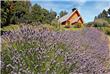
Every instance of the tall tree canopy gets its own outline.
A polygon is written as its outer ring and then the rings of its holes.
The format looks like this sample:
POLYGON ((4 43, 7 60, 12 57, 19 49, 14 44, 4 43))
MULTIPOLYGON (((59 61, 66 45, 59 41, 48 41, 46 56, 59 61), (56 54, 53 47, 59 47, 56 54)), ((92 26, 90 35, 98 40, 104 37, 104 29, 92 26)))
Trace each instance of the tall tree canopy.
POLYGON ((104 10, 97 16, 95 16, 94 21, 98 21, 97 20, 103 23, 108 25, 108 24, 104 22, 105 21, 109 23, 110 23, 110 7, 108 10, 104 10), (100 19, 101 19, 101 20, 100 21, 100 19), (102 20, 103 20, 104 21, 102 21, 102 20))
POLYGON ((56 18, 57 14, 56 12, 51 9, 49 15, 49 20, 50 22, 56 18))
POLYGON ((27 1, 13 1, 15 0, 10 1, 6 0, 7 1, 1 1, 1 15, 2 13, 1 17, 1 21, 2 27, 5 26, 9 25, 10 24, 22 23, 26 23, 30 21, 33 22, 48 23, 50 24, 52 20, 56 18, 57 14, 56 12, 51 9, 49 12, 48 10, 41 7, 40 5, 36 4, 35 4, 32 6, 30 1, 26 0, 27 1))
POLYGON ((57 15, 55 11, 51 10, 50 11, 50 12, 47 10, 41 7, 40 5, 36 4, 32 6, 32 10, 31 14, 32 12, 32 17, 33 21, 36 21, 42 23, 51 23, 52 20, 56 18, 57 15))
POLYGON ((36 4, 32 6, 31 17, 32 15, 32 20, 35 21, 41 21, 43 19, 40 17, 42 13, 41 12, 41 6, 40 6, 37 4, 36 4))
POLYGON ((11 23, 23 22, 22 21, 22 20, 25 21, 25 19, 28 19, 28 17, 31 5, 30 1, 22 1, 24 2, 20 1, 9 1, 5 0, 7 1, 1 1, 1 15, 2 13, 1 18, 1 27, 9 25, 11 23))
POLYGON ((110 7, 108 10, 108 14, 110 15, 110 7))
POLYGON ((99 18, 107 18, 108 16, 109 13, 110 15, 110 7, 107 11, 105 10, 102 11, 97 17, 97 18, 96 17, 95 15, 95 19, 96 19, 99 18))
POLYGON ((14 5, 15 1, 8 1, 10 2, 6 1, 1 1, 1 15, 2 13, 1 18, 1 27, 2 27, 9 24, 10 22, 10 20, 13 14, 14 9, 14 5))
MULTIPOLYGON (((29 18, 31 4, 30 1, 22 1, 24 2, 20 1, 16 1, 14 8, 14 11, 13 16, 11 20, 18 22, 26 22, 26 20, 29 20, 28 16, 29 18)), ((13 23, 13 22, 12 21, 12 23, 13 23)))
POLYGON ((65 11, 61 11, 60 13, 60 17, 61 17, 67 14, 67 12, 65 11))

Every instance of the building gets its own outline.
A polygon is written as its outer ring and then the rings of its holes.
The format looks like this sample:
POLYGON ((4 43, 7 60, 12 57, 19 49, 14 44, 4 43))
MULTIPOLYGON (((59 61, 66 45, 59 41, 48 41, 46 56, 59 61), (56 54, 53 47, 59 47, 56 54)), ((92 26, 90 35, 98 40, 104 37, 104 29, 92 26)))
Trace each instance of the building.
POLYGON ((59 23, 65 27, 69 27, 68 28, 72 26, 73 25, 81 24, 80 25, 82 26, 84 22, 79 12, 75 7, 73 10, 72 8, 72 12, 60 18, 59 17, 59 21, 58 19, 59 23))

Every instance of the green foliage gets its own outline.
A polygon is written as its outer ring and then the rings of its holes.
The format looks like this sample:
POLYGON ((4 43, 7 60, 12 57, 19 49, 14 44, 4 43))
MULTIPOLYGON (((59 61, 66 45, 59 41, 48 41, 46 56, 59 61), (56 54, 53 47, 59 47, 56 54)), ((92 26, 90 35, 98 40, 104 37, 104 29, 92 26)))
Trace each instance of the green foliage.
POLYGON ((27 22, 25 21, 30 19, 28 18, 30 14, 30 9, 31 5, 29 1, 23 1, 25 2, 17 1, 16 2, 14 6, 14 11, 11 21, 12 19, 12 24, 13 22, 13 21, 22 23, 20 22, 27 22))
POLYGON ((47 10, 43 8, 42 8, 37 4, 36 4, 32 6, 32 13, 31 11, 32 15, 32 21, 36 21, 44 24, 45 23, 46 23, 50 24, 52 20, 56 18, 56 14, 57 15, 55 11, 51 10, 50 12, 47 10))
POLYGON ((62 24, 59 23, 57 19, 53 19, 55 20, 52 20, 51 25, 52 26, 55 28, 53 29, 60 30, 60 25, 62 24))
POLYGON ((50 24, 52 20, 56 18, 56 14, 57 15, 55 11, 51 10, 49 11, 41 7, 40 5, 36 4, 35 3, 32 7, 30 1, 22 1, 24 2, 20 1, 2 1, 1 4, 1 12, 2 16, 1 17, 1 21, 2 27, 7 26, 10 24, 24 23, 39 22, 45 24, 47 23, 50 24))
POLYGON ((105 34, 110 35, 110 24, 106 21, 107 20, 109 21, 106 17, 106 19, 105 21, 105 19, 96 19, 95 22, 91 22, 87 24, 87 26, 91 26, 96 28, 100 30, 105 33, 105 34))
POLYGON ((29 13, 31 4, 30 5, 30 1, 23 1, 25 2, 19 1, 9 1, 5 0, 7 1, 1 1, 1 12, 2 16, 1 17, 1 23, 2 21, 1 26, 2 27, 9 25, 10 23, 15 24, 18 22, 21 23, 21 22, 25 22, 26 19, 30 20, 27 18, 30 16, 27 16, 31 13, 29 13))
POLYGON ((108 14, 106 10, 103 10, 97 17, 97 18, 95 16, 95 19, 99 18, 107 18, 108 14))
POLYGON ((105 34, 110 35, 110 27, 95 27, 98 29, 104 32, 105 34))
POLYGON ((1 18, 1 27, 2 27, 9 24, 10 22, 11 17, 13 13, 13 10, 14 2, 12 1, 7 2, 9 1, 1 1, 1 15, 2 13, 1 18))
POLYGON ((61 17, 67 14, 67 12, 65 11, 61 11, 60 13, 60 17, 61 17))
POLYGON ((110 26, 108 22, 104 19, 97 19, 92 23, 94 24, 93 27, 109 27, 110 26))
POLYGON ((1 31, 7 31, 18 30, 20 27, 20 25, 16 25, 18 24, 14 25, 10 24, 12 25, 1 28, 1 31))
POLYGON ((32 20, 35 21, 41 21, 42 20, 40 16, 41 14, 41 7, 37 4, 36 4, 32 6, 32 20))
POLYGON ((100 19, 95 19, 94 22, 91 22, 87 23, 86 27, 87 26, 98 27, 110 27, 110 22, 109 24, 110 20, 109 18, 98 18, 100 19))
MULTIPOLYGON (((50 11, 48 20, 51 22, 52 20, 53 22, 55 18, 56 20, 57 13, 51 9, 50 11)), ((56 21, 56 23, 57 23, 57 22, 56 21)))
POLYGON ((107 34, 110 35, 110 18, 108 18, 108 13, 110 16, 110 8, 106 11, 107 10, 103 10, 97 17, 95 17, 93 24, 92 22, 92 26, 97 28, 101 30, 107 34))
POLYGON ((107 16, 110 15, 110 8, 106 11, 107 10, 103 10, 97 17, 96 16, 93 23, 92 21, 92 26, 97 28, 98 29, 102 31, 106 34, 110 35, 110 18, 107 16))
POLYGON ((110 18, 105 18, 105 19, 110 25, 110 18))
POLYGON ((110 7, 108 10, 104 10, 97 16, 95 16, 94 20, 97 19, 103 18, 101 19, 106 18, 108 18, 108 13, 110 16, 110 7))
POLYGON ((105 33, 105 34, 110 35, 110 25, 109 21, 110 23, 110 18, 97 18, 99 19, 95 19, 94 22, 91 22, 86 25, 89 26, 89 25, 98 29, 105 33))

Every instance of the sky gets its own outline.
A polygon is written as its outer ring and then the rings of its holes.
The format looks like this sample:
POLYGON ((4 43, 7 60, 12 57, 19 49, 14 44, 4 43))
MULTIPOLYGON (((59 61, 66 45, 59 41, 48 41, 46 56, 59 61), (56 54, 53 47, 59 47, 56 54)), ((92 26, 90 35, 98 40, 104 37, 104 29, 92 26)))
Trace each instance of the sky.
POLYGON ((105 9, 106 11, 109 7, 110 9, 110 0, 31 0, 32 5, 36 4, 35 3, 39 4, 42 8, 44 8, 48 10, 52 10, 51 9, 55 11, 59 16, 60 11, 65 10, 69 13, 70 13, 73 8, 77 8, 81 15, 85 23, 93 21, 95 16, 96 16, 100 13, 105 9))

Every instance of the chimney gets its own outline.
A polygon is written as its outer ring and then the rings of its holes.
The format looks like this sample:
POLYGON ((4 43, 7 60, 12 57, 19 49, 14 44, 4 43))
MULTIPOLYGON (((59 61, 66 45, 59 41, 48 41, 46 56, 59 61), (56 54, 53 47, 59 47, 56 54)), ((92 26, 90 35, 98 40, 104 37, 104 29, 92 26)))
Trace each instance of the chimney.
POLYGON ((78 9, 74 8, 73 7, 72 12, 78 9))

